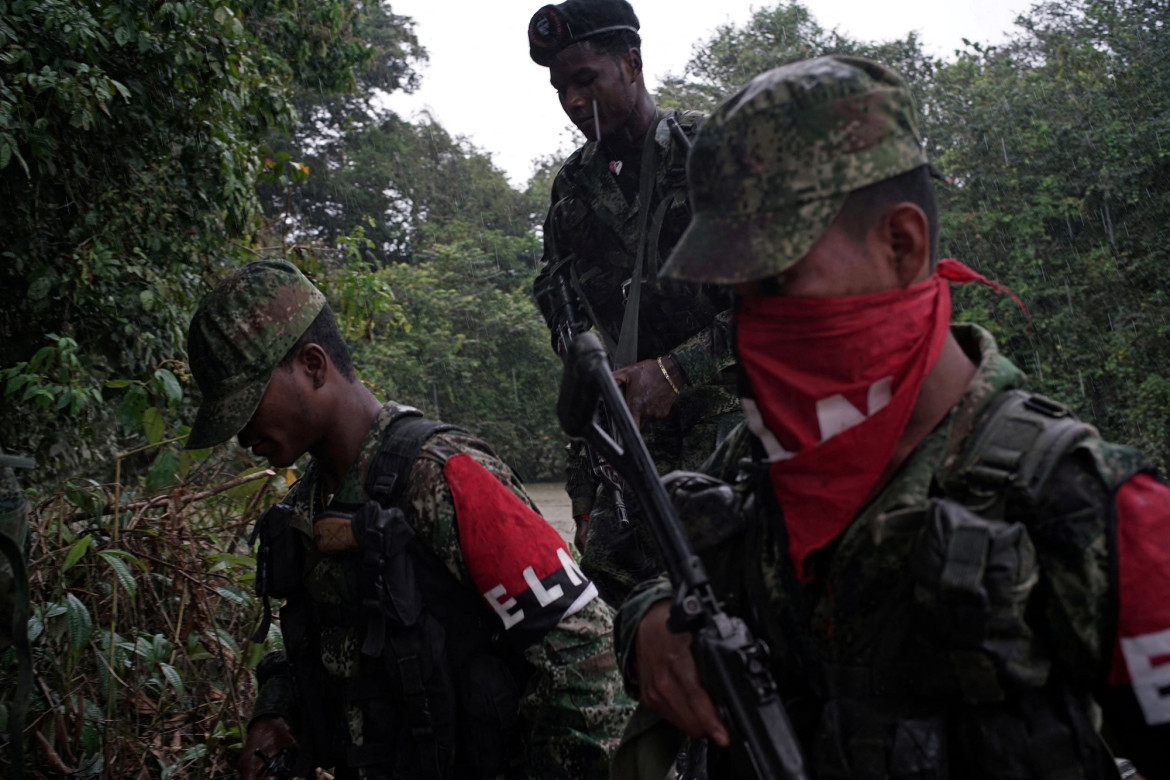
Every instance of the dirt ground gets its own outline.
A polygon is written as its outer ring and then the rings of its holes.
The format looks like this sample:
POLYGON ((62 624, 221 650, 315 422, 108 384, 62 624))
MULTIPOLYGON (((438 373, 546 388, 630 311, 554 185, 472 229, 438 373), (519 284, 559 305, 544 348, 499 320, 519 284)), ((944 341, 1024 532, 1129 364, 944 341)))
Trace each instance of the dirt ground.
POLYGON ((549 483, 530 483, 525 486, 530 496, 537 505, 544 516, 558 531, 571 546, 574 530, 574 524, 571 517, 571 508, 569 499, 562 483, 549 483))

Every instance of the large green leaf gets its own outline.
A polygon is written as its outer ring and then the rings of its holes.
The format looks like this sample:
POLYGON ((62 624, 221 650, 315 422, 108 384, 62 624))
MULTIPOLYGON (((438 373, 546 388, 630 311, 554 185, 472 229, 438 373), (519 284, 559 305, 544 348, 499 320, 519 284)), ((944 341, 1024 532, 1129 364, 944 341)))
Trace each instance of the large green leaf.
POLYGON ((130 571, 129 567, 124 559, 128 558, 140 564, 134 556, 123 551, 113 550, 102 550, 96 554, 108 563, 116 578, 126 592, 133 598, 137 592, 137 583, 130 571))
POLYGON ((68 593, 66 599, 66 621, 72 649, 76 652, 84 647, 92 634, 93 623, 90 611, 83 602, 72 593, 68 593))

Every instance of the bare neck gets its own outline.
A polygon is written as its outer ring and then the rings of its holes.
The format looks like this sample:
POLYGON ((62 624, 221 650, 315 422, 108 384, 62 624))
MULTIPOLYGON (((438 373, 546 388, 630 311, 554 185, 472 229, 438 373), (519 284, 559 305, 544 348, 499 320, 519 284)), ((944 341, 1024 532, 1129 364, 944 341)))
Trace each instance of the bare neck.
POLYGON ((326 482, 335 488, 341 482, 346 472, 357 459, 362 443, 373 424, 382 405, 363 383, 356 381, 342 382, 330 391, 335 395, 325 423, 325 432, 315 447, 311 448, 310 452, 323 468, 326 482))
POLYGON ((925 378, 909 420, 896 446, 890 461, 874 489, 874 494, 883 487, 912 452, 944 418, 964 394, 977 368, 960 346, 952 333, 948 331, 940 356, 925 378))
POLYGON ((656 108, 653 99, 643 85, 639 92, 627 121, 616 131, 610 136, 604 139, 604 145, 614 151, 629 148, 637 150, 641 148, 655 116, 656 108))

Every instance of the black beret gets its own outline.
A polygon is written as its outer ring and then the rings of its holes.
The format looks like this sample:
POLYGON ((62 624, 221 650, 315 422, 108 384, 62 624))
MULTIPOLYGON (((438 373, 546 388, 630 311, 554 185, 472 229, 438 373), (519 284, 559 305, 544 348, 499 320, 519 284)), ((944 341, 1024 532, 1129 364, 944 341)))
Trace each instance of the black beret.
POLYGON ((548 67, 559 52, 573 44, 594 36, 615 31, 626 30, 637 33, 640 25, 632 7, 627 0, 566 0, 558 5, 547 5, 538 10, 531 19, 528 29, 530 56, 537 64, 548 67))

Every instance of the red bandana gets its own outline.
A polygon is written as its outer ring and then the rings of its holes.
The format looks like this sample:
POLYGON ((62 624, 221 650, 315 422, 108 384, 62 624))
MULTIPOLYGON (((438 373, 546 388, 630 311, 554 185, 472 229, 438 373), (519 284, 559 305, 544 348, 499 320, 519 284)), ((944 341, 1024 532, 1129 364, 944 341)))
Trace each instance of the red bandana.
POLYGON ((789 552, 800 580, 807 582, 804 559, 839 535, 862 506, 887 465, 915 405, 922 382, 940 354, 950 323, 950 294, 945 280, 938 274, 908 288, 867 295, 833 298, 758 297, 744 300, 736 315, 736 348, 753 397, 742 400, 749 427, 763 443, 769 459, 771 480, 783 513, 789 539, 789 552))

